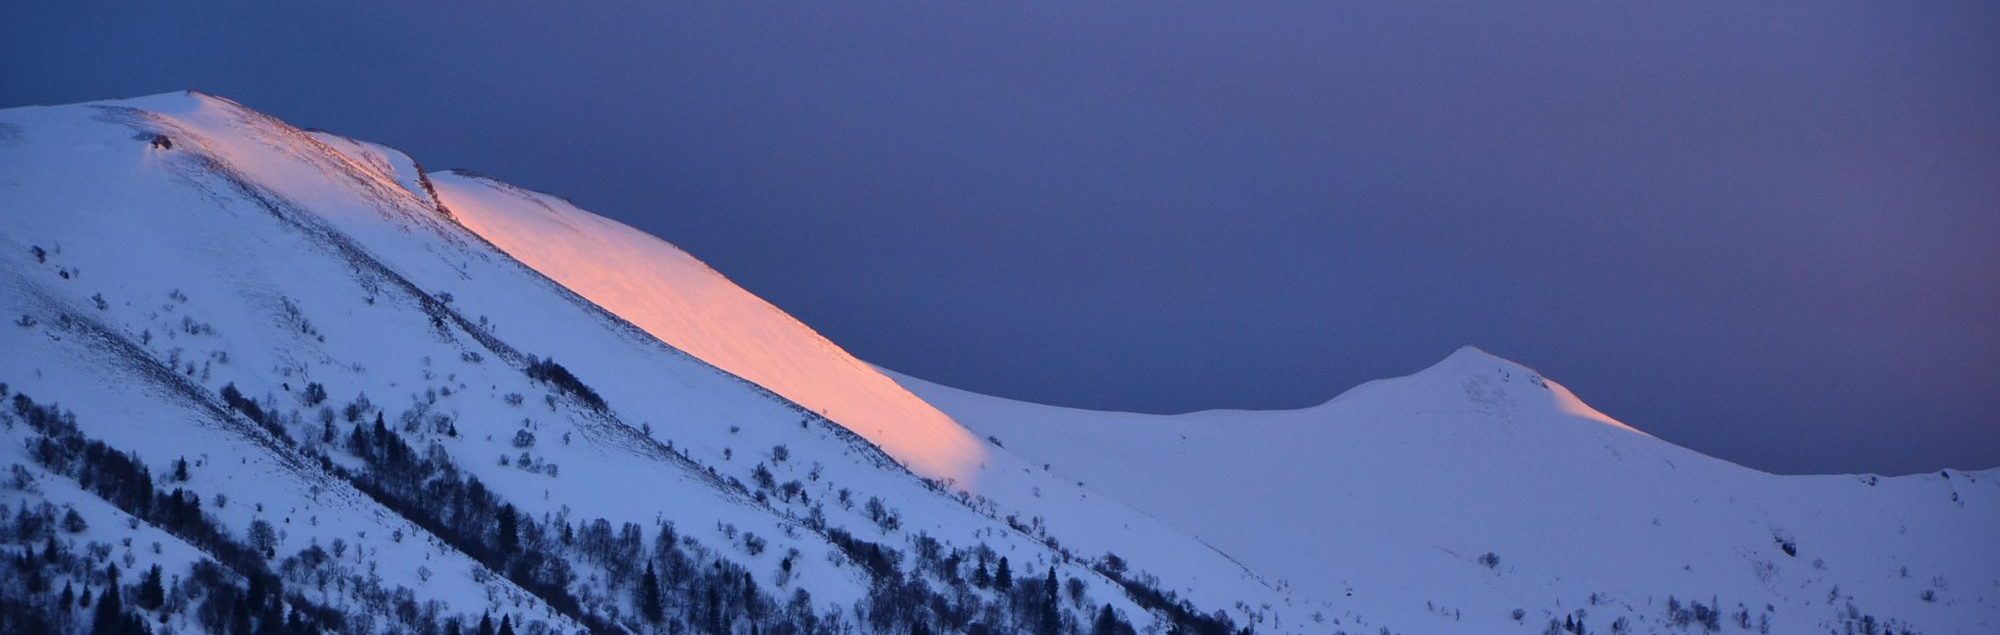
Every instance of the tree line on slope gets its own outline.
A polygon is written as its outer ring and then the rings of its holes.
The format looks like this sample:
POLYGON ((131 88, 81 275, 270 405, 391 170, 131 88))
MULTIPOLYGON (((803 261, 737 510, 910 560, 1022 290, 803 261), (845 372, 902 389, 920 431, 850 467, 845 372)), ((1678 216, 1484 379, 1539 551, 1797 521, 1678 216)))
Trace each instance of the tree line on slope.
POLYGON ((23 594, 6 593, 5 607, 0 607, 0 623, 26 627, 21 632, 58 632, 58 626, 83 624, 70 613, 72 600, 85 609, 94 583, 98 600, 87 633, 121 635, 152 632, 139 611, 190 611, 211 631, 237 633, 311 633, 340 628, 342 614, 294 593, 288 593, 259 550, 234 538, 201 508, 198 496, 179 488, 168 491, 158 488, 143 460, 85 437, 76 427, 74 414, 17 393, 12 396, 12 415, 35 433, 28 441, 29 456, 49 472, 73 479, 81 487, 139 521, 143 521, 203 550, 212 560, 199 563, 170 596, 162 587, 157 566, 130 587, 121 586, 119 568, 109 560, 110 545, 93 545, 81 552, 57 538, 55 523, 37 521, 24 502, 3 533, 22 548, 43 541, 40 557, 32 557, 33 548, 23 548, 16 556, 12 576, 0 585, 23 594), (65 591, 80 580, 86 587, 82 595, 50 593, 43 581, 52 576, 66 577, 65 591), (121 597, 129 593, 139 600, 128 607, 121 597))
MULTIPOLYGON (((1053 567, 1047 577, 1014 582, 1006 572, 979 585, 994 590, 994 600, 933 592, 920 573, 903 571, 898 550, 840 533, 839 547, 874 580, 867 597, 848 612, 836 606, 816 613, 809 591, 796 588, 785 602, 759 586, 749 570, 676 533, 671 523, 656 528, 648 551, 639 526, 627 523, 614 533, 605 519, 573 524, 564 518, 530 519, 452 464, 439 447, 417 453, 378 416, 372 424, 355 424, 342 447, 367 467, 352 471, 319 454, 320 464, 562 612, 577 612, 595 632, 733 633, 1004 632, 1127 634, 1135 630, 1107 604, 1088 625, 1060 605, 1053 567), (571 560, 599 570, 601 588, 580 584, 571 560)), ((47 568, 15 566, 5 583, 24 592, 8 594, 0 619, 27 632, 150 633, 148 615, 164 623, 170 614, 188 613, 209 631, 233 633, 368 632, 378 616, 342 614, 285 589, 286 582, 311 586, 338 557, 316 543, 278 560, 270 525, 259 519, 240 541, 203 511, 200 497, 183 489, 162 490, 141 458, 82 436, 72 414, 16 394, 13 411, 37 433, 29 442, 36 462, 53 473, 68 476, 105 501, 200 548, 215 560, 200 562, 171 594, 175 602, 106 603, 105 597, 154 597, 155 570, 136 585, 99 584, 96 607, 114 617, 86 620, 65 617, 77 596, 40 587, 47 568)), ((448 634, 509 631, 548 632, 544 621, 503 615, 497 628, 488 614, 478 622, 417 606, 407 588, 381 593, 404 601, 382 607, 386 617, 413 633, 448 634)), ((28 519, 4 526, 17 543, 46 542, 38 561, 68 562, 70 580, 106 580, 116 576, 114 564, 84 570, 53 533, 59 523, 22 508, 28 519)), ((281 420, 245 407, 240 393, 224 401, 261 424, 281 420)), ((187 462, 175 460, 168 481, 187 480, 187 462)), ((937 570, 946 559, 933 553, 922 560, 937 570)), ((986 578, 983 556, 974 578, 986 578)), ((956 551, 947 559, 955 564, 967 556, 956 551)), ((23 548, 17 561, 36 550, 23 548)), ((795 554, 782 562, 795 567, 795 554)))

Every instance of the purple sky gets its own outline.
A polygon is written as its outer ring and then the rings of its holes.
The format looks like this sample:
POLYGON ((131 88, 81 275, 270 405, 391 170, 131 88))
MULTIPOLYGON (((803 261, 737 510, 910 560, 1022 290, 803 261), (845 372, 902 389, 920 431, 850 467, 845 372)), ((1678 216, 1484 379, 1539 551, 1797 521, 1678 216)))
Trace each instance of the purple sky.
POLYGON ((31 0, 0 4, 0 106, 70 102, 198 87, 290 120, 404 148, 432 168, 464 167, 560 195, 675 242, 868 360, 955 386, 1044 403, 1153 412, 1310 406, 1366 380, 1415 371, 1468 342, 1540 369, 1623 421, 1695 449, 1770 471, 1902 471, 2000 466, 2000 3, 1569 3, 1176 5, 1171 3, 909 4, 831 7, 830 3, 448 7, 365 3, 172 3, 115 9, 31 0))

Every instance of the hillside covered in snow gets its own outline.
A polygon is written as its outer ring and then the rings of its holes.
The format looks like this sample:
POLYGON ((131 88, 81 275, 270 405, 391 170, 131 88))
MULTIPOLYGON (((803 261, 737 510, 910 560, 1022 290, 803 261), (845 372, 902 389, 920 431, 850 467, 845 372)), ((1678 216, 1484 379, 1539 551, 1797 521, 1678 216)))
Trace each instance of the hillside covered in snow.
POLYGON ((1411 377, 1373 382, 1310 410, 1153 416, 1068 410, 985 397, 879 371, 668 243, 551 197, 464 172, 431 172, 394 148, 293 126, 216 96, 180 94, 0 112, 0 470, 0 632, 1238 633, 1753 632, 1990 633, 2000 629, 2000 472, 1782 478, 1675 447, 1608 417, 1532 370, 1468 348, 1411 377))
MULTIPOLYGON (((1984 633, 2000 626, 2000 547, 2000 470, 1939 472, 1895 477, 1871 475, 1781 476, 1752 470, 1669 444, 1593 409, 1556 381, 1468 346, 1414 375, 1364 384, 1316 407, 1290 411, 1210 411, 1171 416, 1085 411, 1007 401, 899 376, 900 381, 959 421, 1034 460, 1200 537, 1303 598, 1342 598, 1345 605, 1377 607, 1370 615, 1417 612, 1482 624, 1462 632, 1491 632, 1491 616, 1516 614, 1532 626, 1580 621, 1589 632, 1701 632, 1700 606, 1714 612, 1723 632, 1942 632, 1984 633)), ((1419 631, 1462 630, 1433 623, 1419 631)))

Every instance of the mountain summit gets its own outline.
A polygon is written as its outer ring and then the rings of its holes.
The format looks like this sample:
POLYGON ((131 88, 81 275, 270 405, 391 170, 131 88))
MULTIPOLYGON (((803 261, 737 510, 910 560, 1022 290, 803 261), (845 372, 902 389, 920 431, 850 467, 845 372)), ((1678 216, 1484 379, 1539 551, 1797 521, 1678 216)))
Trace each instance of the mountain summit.
POLYGON ((1569 417, 1587 420, 1638 434, 1644 433, 1599 411, 1585 403, 1566 387, 1525 366, 1468 345, 1459 348, 1435 364, 1409 376, 1369 383, 1336 397, 1319 408, 1332 408, 1336 404, 1349 399, 1374 399, 1433 405, 1443 405, 1463 400, 1469 408, 1497 417, 1511 417, 1525 413, 1532 418, 1558 419, 1569 417))

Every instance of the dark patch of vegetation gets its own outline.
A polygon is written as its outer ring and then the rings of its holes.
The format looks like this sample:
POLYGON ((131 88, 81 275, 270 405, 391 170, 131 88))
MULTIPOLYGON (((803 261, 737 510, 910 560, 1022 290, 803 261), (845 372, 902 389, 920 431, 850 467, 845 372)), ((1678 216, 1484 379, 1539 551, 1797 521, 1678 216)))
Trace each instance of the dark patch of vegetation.
POLYGON ((291 440, 282 420, 274 413, 268 411, 256 401, 246 397, 230 382, 219 392, 226 405, 243 415, 281 440, 288 442, 291 440))
POLYGON ((856 538, 847 532, 838 528, 827 529, 827 537, 846 554, 849 559, 861 566, 877 579, 897 578, 901 573, 899 568, 901 554, 892 548, 885 548, 878 544, 856 538))
POLYGON ((1253 631, 1249 626, 1238 628, 1226 612, 1219 610, 1205 616, 1190 602, 1173 591, 1160 589, 1150 577, 1135 579, 1129 577, 1122 560, 1110 553, 1106 558, 1095 567, 1097 571, 1124 587, 1129 597, 1142 607, 1166 616, 1177 632, 1195 635, 1247 635, 1253 631))
POLYGON ((585 384, 567 369, 554 361, 553 358, 539 359, 531 359, 526 369, 526 374, 533 380, 549 384, 577 399, 594 410, 601 412, 607 410, 607 404, 601 396, 585 384))
POLYGON ((1496 569, 1500 562, 1500 558, 1494 552, 1487 552, 1478 557, 1478 562, 1483 566, 1490 569, 1496 569))
MULTIPOLYGON (((24 394, 14 394, 13 412, 38 434, 27 442, 32 459, 49 471, 74 479, 81 487, 128 514, 160 528, 206 552, 216 563, 204 563, 213 569, 205 577, 199 565, 189 581, 192 595, 202 600, 195 610, 214 631, 229 625, 231 632, 312 633, 342 629, 344 617, 337 611, 316 604, 296 594, 286 594, 281 579, 268 568, 263 552, 237 541, 211 517, 202 512, 198 496, 178 488, 168 492, 155 489, 150 471, 137 455, 124 453, 83 435, 76 426, 74 415, 51 405, 38 404, 24 394), (246 581, 244 590, 236 587, 236 578, 246 581)), ((115 563, 105 574, 111 582, 100 595, 91 633, 148 633, 143 619, 121 607, 115 563)), ((134 589, 138 607, 149 610, 159 608, 159 576, 151 570, 134 589)), ((16 524, 11 529, 16 541, 30 541, 55 523, 16 524)), ((48 533, 44 562, 62 563, 54 533, 48 533)), ((25 623, 38 619, 30 612, 5 618, 25 623)), ((39 572, 22 572, 32 579, 39 572)), ((54 629, 22 632, 59 632, 54 629)), ((43 610, 65 610, 46 605, 43 610)))

